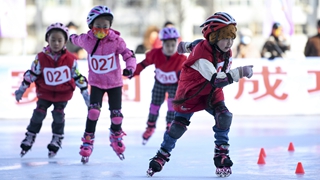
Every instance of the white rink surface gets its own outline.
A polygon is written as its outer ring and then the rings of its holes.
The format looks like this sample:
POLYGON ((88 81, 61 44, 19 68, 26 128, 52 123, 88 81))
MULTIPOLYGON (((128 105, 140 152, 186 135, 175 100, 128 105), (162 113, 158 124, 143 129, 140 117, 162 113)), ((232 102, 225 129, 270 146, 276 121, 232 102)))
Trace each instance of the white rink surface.
MULTIPOLYGON (((0 158, 0 176, 2 180, 61 180, 70 179, 89 180, 104 179, 108 180, 121 179, 131 180, 138 179, 172 180, 177 179, 188 180, 217 179, 212 159, 214 146, 214 140, 211 128, 214 123, 213 119, 203 111, 193 116, 187 132, 179 139, 169 162, 165 165, 163 170, 150 178, 146 176, 146 172, 150 158, 154 156, 160 145, 165 127, 164 116, 160 116, 155 133, 145 146, 141 145, 142 140, 141 136, 145 128, 146 118, 146 110, 135 116, 124 114, 123 130, 128 134, 123 138, 127 148, 125 152, 125 160, 121 161, 112 150, 108 140, 110 120, 105 116, 98 121, 94 150, 88 164, 83 165, 80 161, 79 149, 83 132, 85 127, 85 119, 66 119, 65 138, 63 142, 63 149, 59 150, 57 156, 51 159, 47 159, 47 145, 51 139, 51 117, 49 111, 47 117, 32 149, 21 159, 20 154, 20 142, 24 137, 25 129, 28 123, 28 118, 11 120, 5 119, 0 119, 1 124, 0 131, 0 140, 2 147, 0 158)), ((230 133, 230 156, 234 163, 232 168, 233 174, 225 179, 240 180, 288 180, 295 179, 320 180, 320 116, 272 116, 268 117, 246 116, 235 116, 230 133), (260 148, 264 148, 267 156, 265 165, 257 165, 260 148), (298 162, 302 163, 305 171, 305 175, 294 174, 298 162), (290 142, 294 143, 295 151, 290 153, 287 149, 290 142)), ((105 107, 103 111, 109 111, 105 107)))

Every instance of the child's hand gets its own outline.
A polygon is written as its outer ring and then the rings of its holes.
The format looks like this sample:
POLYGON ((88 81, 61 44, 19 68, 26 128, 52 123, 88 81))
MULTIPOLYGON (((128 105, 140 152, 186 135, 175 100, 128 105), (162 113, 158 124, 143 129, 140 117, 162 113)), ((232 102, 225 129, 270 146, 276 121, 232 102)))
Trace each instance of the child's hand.
POLYGON ((183 42, 183 41, 178 44, 177 52, 180 54, 181 54, 192 52, 187 48, 189 47, 191 43, 189 42, 183 42))
POLYGON ((22 99, 23 93, 24 95, 25 90, 23 91, 20 87, 19 89, 15 91, 15 97, 17 102, 18 102, 22 99))
POLYGON ((123 69, 123 76, 125 76, 129 78, 130 80, 133 76, 133 73, 131 69, 123 69))
POLYGON ((27 85, 23 82, 22 82, 18 90, 15 91, 15 97, 17 102, 19 102, 21 100, 24 93, 29 86, 30 85, 27 85))
POLYGON ((253 74, 253 69, 252 71, 253 65, 247 65, 249 66, 238 67, 240 76, 240 78, 244 77, 251 78, 253 74))

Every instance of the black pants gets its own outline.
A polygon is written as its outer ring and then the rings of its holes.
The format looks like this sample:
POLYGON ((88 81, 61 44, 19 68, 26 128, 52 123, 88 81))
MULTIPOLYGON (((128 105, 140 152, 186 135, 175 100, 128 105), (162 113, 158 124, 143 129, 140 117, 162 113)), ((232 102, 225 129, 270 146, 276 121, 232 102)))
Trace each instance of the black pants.
POLYGON ((42 99, 38 99, 36 109, 34 109, 32 117, 29 124, 27 128, 28 131, 35 133, 39 133, 42 126, 42 123, 45 118, 47 113, 47 109, 53 104, 54 108, 52 112, 53 121, 51 126, 52 128, 52 133, 59 134, 64 134, 65 117, 64 110, 67 104, 67 102, 53 102, 42 99))
MULTIPOLYGON (((90 100, 90 104, 92 104, 99 103, 100 107, 102 107, 103 97, 106 92, 108 96, 109 111, 115 110, 119 110, 121 109, 122 101, 122 87, 118 87, 110 89, 101 89, 97 87, 93 86, 91 86, 90 100)), ((86 125, 86 132, 94 133, 96 128, 97 121, 93 121, 87 118, 86 125)))

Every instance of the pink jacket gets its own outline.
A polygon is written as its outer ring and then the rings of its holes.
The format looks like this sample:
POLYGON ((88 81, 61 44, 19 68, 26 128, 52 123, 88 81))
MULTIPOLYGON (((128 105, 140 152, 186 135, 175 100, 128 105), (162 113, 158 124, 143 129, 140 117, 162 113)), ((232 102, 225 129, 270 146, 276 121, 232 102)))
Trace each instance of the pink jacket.
POLYGON ((117 87, 121 87, 123 85, 122 74, 122 69, 120 66, 119 54, 121 54, 123 59, 126 63, 126 69, 131 69, 133 73, 136 68, 136 60, 132 51, 131 51, 126 47, 126 43, 124 41, 120 36, 120 32, 110 29, 108 34, 105 38, 101 39, 96 50, 93 55, 91 55, 94 48, 98 40, 90 30, 85 34, 76 35, 74 34, 70 36, 70 39, 73 44, 81 47, 87 51, 88 55, 87 59, 89 68, 88 81, 90 85, 103 89, 108 89, 117 87))

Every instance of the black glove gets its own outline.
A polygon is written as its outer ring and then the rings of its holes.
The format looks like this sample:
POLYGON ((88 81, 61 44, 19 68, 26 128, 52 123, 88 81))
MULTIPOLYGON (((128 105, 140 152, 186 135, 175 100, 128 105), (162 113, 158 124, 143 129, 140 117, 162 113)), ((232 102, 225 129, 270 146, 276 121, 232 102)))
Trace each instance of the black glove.
POLYGON ((132 78, 133 77, 133 73, 131 69, 123 69, 123 76, 125 76, 129 78, 132 78))

